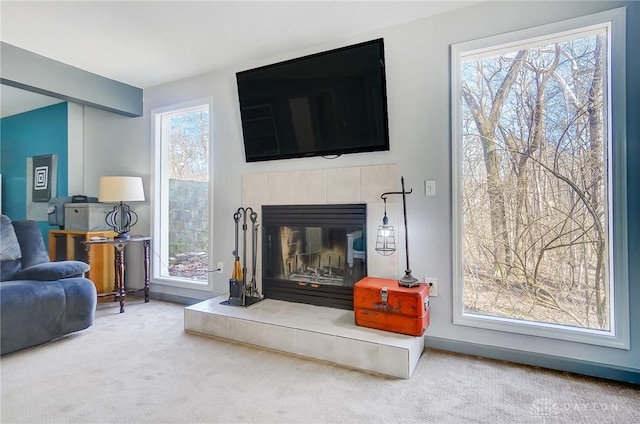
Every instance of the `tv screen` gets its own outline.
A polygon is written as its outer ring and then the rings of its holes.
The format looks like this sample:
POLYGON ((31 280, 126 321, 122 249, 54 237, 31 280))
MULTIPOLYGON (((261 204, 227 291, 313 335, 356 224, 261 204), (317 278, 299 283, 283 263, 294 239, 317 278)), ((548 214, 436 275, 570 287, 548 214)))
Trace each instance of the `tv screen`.
POLYGON ((389 150, 384 53, 383 39, 370 41, 237 73, 237 80, 246 162, 313 156, 330 156, 351 153, 389 150))

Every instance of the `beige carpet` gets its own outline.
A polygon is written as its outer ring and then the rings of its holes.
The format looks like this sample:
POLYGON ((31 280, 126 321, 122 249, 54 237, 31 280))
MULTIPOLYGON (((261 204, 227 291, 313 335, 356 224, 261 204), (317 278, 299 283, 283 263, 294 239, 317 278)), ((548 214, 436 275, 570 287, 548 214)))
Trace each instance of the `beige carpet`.
POLYGON ((42 346, 6 356, 0 360, 1 384, 1 423, 12 423, 281 423, 557 423, 640 423, 640 387, 426 349, 411 380, 393 379, 222 340, 185 333, 183 327, 183 306, 156 301, 146 304, 135 300, 122 315, 114 303, 100 304, 94 327, 42 346))

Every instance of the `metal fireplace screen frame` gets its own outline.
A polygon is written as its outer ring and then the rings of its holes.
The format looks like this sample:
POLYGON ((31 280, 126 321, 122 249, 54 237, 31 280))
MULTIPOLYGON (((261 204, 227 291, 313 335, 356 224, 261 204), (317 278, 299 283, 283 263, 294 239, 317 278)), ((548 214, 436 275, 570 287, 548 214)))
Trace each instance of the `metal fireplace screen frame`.
POLYGON ((353 310, 353 284, 367 275, 366 246, 366 204, 340 204, 338 205, 271 205, 262 207, 262 291, 265 298, 269 298, 353 310), (305 227, 304 253, 289 255, 283 252, 282 229, 298 229, 305 227), (322 252, 326 253, 330 245, 332 255, 322 256, 322 252), (359 247, 353 248, 356 243, 359 247))

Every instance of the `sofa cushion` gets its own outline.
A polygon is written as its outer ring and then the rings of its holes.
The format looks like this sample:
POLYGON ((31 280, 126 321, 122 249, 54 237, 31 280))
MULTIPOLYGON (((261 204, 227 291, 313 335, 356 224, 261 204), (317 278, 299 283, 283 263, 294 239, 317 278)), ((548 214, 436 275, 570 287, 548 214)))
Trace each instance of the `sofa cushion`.
POLYGON ((0 281, 5 281, 11 279, 15 273, 21 269, 21 249, 11 221, 7 216, 1 214, 0 219, 0 281))
POLYGON ((10 219, 4 215, 0 215, 0 261, 20 259, 22 257, 19 243, 13 226, 10 219))
POLYGON ((8 281, 12 280, 16 273, 22 269, 20 258, 15 260, 0 261, 0 281, 8 281))
POLYGON ((20 245, 22 256, 22 268, 26 269, 34 265, 46 262, 49 262, 49 255, 46 247, 44 243, 43 237, 37 222, 30 220, 15 221, 12 221, 16 236, 20 245))
POLYGON ((46 281, 57 280, 72 277, 82 277, 90 268, 88 264, 80 261, 59 261, 57 262, 48 262, 35 265, 20 271, 13 276, 13 279, 20 280, 33 280, 46 281))
POLYGON ((69 278, 64 280, 35 282, 31 280, 23 280, 4 282, 0 285, 0 354, 4 354, 44 343, 69 333, 81 330, 91 326, 94 320, 97 299, 95 285, 89 280, 85 278, 69 278))
POLYGON ((43 343, 63 334, 62 327, 64 323, 65 303, 65 295, 63 286, 57 281, 38 282, 18 280, 0 283, 0 316, 1 338, 2 344, 0 348, 3 354, 24 348, 43 343))

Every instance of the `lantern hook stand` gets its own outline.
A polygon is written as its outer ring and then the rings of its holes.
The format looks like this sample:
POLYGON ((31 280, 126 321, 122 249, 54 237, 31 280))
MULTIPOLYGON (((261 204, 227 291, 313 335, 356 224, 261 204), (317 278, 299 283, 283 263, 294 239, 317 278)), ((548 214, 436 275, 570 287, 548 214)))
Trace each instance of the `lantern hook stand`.
MULTIPOLYGON (((406 199, 406 195, 412 193, 412 188, 408 191, 405 190, 404 177, 401 177, 401 183, 402 191, 397 192, 386 192, 381 195, 381 198, 386 202, 387 196, 392 195, 402 195, 404 216, 405 238, 406 267, 405 274, 402 278, 398 280, 398 284, 403 287, 412 287, 417 286, 421 283, 416 278, 412 276, 412 271, 409 264, 409 255, 408 232, 407 216, 406 199)), ((385 217, 386 219, 386 212, 385 217)))

